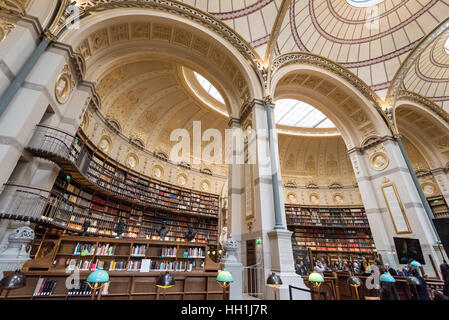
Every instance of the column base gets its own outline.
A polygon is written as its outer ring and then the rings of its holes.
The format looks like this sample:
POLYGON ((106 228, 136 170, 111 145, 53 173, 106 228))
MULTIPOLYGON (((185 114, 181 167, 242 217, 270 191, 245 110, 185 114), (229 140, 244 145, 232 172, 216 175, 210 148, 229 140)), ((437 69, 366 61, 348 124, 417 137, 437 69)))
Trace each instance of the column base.
MULTIPOLYGON (((308 289, 305 285, 302 277, 295 272, 292 245, 291 240, 292 232, 285 230, 273 230, 267 234, 270 240, 271 268, 271 272, 275 272, 282 279, 283 285, 277 289, 276 295, 276 299, 283 300, 290 300, 289 285, 303 289, 308 289)), ((292 300, 311 300, 311 296, 309 292, 299 291, 301 290, 292 289, 292 300)), ((265 295, 266 299, 275 299, 273 287, 266 286, 265 291, 265 295)), ((265 279, 268 277, 268 274, 265 279)))
POLYGON ((308 290, 310 289, 305 286, 303 278, 299 275, 295 273, 289 272, 280 272, 282 273, 277 273, 280 277, 283 283, 283 285, 278 288, 274 289, 274 288, 266 285, 265 292, 265 299, 268 300, 311 300, 311 293, 295 289, 296 288, 306 289, 308 290), (296 287, 291 289, 291 297, 290 294, 289 286, 296 287), (275 289, 276 291, 276 299, 275 296, 275 289))

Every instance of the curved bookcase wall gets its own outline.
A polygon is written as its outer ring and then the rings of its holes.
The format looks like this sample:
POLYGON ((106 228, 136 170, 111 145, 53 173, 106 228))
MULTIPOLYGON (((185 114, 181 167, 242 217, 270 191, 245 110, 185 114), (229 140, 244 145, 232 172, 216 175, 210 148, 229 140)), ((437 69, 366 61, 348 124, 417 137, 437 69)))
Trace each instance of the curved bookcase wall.
POLYGON ((52 190, 44 190, 37 188, 14 185, 8 185, 0 202, 0 207, 3 217, 34 221, 43 221, 48 224, 69 230, 80 231, 85 221, 89 219, 90 225, 87 231, 92 235, 115 236, 115 229, 121 220, 126 226, 123 236, 130 238, 141 238, 151 240, 159 240, 159 230, 164 222, 168 231, 165 240, 172 241, 184 241, 188 227, 191 223, 197 232, 195 242, 216 244, 217 240, 219 205, 219 195, 198 192, 169 185, 125 170, 117 164, 96 154, 84 145, 79 137, 71 135, 58 129, 45 126, 37 126, 36 131, 27 148, 35 156, 51 160, 60 166, 61 171, 52 190))

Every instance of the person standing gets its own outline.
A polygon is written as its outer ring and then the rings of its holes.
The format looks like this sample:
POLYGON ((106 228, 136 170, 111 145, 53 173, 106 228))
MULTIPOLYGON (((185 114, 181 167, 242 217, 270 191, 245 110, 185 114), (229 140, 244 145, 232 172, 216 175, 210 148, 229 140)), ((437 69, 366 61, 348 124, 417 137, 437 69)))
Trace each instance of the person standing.
POLYGON ((314 271, 315 271, 319 274, 324 278, 324 273, 325 269, 320 260, 317 260, 316 265, 314 269, 314 271))

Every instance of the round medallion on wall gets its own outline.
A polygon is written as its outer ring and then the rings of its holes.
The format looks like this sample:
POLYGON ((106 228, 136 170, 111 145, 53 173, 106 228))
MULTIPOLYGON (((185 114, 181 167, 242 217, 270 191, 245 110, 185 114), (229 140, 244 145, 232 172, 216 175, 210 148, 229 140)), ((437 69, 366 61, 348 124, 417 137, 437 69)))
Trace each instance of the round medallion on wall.
POLYGON ((289 193, 287 197, 287 201, 290 203, 297 203, 297 199, 295 194, 291 193, 289 193))
POLYGON ((159 178, 157 179, 161 179, 163 175, 163 171, 164 172, 162 167, 158 165, 156 165, 155 167, 154 165, 152 172, 154 177, 159 178))
POLYGON ((130 168, 135 168, 138 163, 138 157, 134 154, 129 154, 127 158, 126 163, 130 168))
POLYGON ((210 184, 207 180, 203 180, 200 184, 201 186, 201 190, 204 192, 209 192, 210 188, 210 184))
POLYGON ((315 193, 312 193, 309 197, 310 202, 313 204, 319 204, 319 195, 315 193))
POLYGON ((389 159, 387 155, 385 153, 381 152, 377 152, 370 156, 370 163, 372 168, 377 171, 381 171, 387 168, 389 164, 389 159))
POLYGON ((333 203, 334 202, 336 204, 342 204, 344 202, 344 198, 342 194, 341 193, 337 193, 332 196, 333 203))
POLYGON ((55 84, 55 96, 58 103, 63 104, 67 102, 74 88, 75 83, 72 78, 72 76, 70 73, 68 65, 65 65, 62 71, 55 84))
POLYGON ((430 196, 434 194, 436 190, 436 188, 434 184, 430 182, 427 182, 422 184, 422 189, 426 196, 430 196))
POLYGON ((99 146, 100 150, 106 153, 109 151, 111 143, 109 138, 105 137, 103 137, 100 141, 99 146))
POLYGON ((178 174, 177 180, 177 184, 180 186, 185 186, 187 183, 187 176, 184 174, 180 174, 179 176, 178 174))

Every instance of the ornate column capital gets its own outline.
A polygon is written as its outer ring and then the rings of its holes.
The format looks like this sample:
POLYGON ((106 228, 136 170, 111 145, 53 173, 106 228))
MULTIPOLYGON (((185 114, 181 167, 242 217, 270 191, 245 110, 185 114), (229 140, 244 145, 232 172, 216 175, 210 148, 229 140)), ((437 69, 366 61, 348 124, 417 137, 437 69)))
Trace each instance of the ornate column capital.
POLYGON ((228 123, 228 127, 231 128, 237 128, 241 127, 241 123, 240 119, 236 118, 231 118, 228 123))

